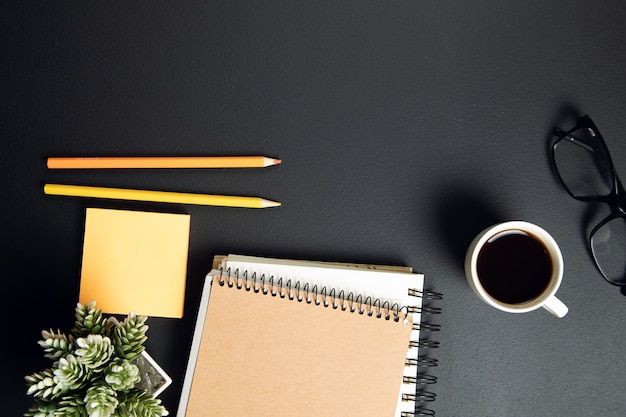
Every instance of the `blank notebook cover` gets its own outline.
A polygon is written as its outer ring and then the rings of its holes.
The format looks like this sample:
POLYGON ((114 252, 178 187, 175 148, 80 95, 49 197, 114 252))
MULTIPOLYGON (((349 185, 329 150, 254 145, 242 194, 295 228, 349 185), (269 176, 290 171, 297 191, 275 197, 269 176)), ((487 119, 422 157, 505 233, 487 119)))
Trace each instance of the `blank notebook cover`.
MULTIPOLYGON (((218 264, 220 270, 213 270, 207 277, 201 303, 188 367, 178 412, 178 417, 293 416, 392 417, 414 412, 415 385, 407 384, 407 356, 417 358, 417 347, 410 342, 419 339, 418 328, 412 322, 420 319, 413 291, 421 291, 424 277, 404 269, 375 269, 371 266, 347 265, 230 256, 218 264), (404 403, 405 391, 409 393, 410 400, 404 403)), ((408 371, 415 379, 417 371, 414 367, 408 371)))
POLYGON ((79 302, 88 303, 95 300, 98 307, 107 313, 125 315, 131 312, 141 315, 179 318, 183 315, 189 239, 190 216, 186 214, 179 214, 88 208, 86 214, 79 302))

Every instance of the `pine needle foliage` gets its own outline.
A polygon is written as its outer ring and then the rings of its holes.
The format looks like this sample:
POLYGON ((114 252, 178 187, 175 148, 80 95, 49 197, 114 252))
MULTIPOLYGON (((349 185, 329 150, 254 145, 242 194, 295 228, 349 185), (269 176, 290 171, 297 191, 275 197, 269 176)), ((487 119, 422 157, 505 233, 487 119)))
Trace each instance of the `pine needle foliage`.
POLYGON ((75 311, 75 322, 70 334, 66 335, 60 330, 55 331, 51 329, 42 331, 42 339, 37 343, 43 348, 44 356, 53 361, 52 367, 26 376, 27 394, 34 397, 36 403, 23 415, 29 417, 161 417, 169 414, 160 401, 136 386, 141 380, 139 369, 133 361, 143 352, 148 328, 146 324, 147 317, 129 314, 123 322, 116 326, 114 321, 104 317, 93 301, 89 304, 77 304, 75 311))

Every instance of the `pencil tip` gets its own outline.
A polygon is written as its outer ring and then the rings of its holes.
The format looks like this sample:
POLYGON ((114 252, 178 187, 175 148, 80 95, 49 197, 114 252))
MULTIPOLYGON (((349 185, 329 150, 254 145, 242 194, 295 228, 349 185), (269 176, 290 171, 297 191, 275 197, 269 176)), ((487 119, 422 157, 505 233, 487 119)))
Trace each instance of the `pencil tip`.
POLYGON ((281 206, 281 203, 279 202, 263 199, 261 199, 261 204, 262 208, 276 207, 281 206))
POLYGON ((263 166, 265 167, 277 165, 282 163, 282 160, 277 158, 263 156, 263 166))

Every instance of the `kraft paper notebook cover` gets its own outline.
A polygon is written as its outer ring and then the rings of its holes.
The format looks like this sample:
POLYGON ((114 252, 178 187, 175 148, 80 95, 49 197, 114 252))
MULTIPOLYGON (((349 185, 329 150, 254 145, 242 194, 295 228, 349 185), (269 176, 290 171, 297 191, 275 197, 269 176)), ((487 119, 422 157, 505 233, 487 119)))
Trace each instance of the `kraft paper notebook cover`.
POLYGON ((292 416, 411 416, 415 411, 421 304, 421 298, 416 297, 423 289, 423 276, 404 268, 282 260, 231 255, 216 258, 215 268, 206 279, 177 417, 292 416))
POLYGON ((98 307, 107 313, 125 315, 131 312, 141 315, 180 318, 183 314, 189 238, 190 216, 186 214, 176 214, 92 208, 87 208, 86 215, 79 302, 88 303, 95 300, 98 307))

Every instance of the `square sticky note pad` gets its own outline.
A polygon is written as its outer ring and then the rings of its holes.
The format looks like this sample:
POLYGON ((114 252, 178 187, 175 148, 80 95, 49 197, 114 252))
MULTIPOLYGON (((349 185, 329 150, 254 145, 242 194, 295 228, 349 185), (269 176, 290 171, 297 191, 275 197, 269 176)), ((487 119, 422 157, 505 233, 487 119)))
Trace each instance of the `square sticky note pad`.
POLYGON ((86 214, 79 301, 81 304, 96 301, 96 305, 106 313, 126 315, 132 311, 139 315, 180 318, 183 314, 189 240, 190 216, 186 214, 179 214, 88 208, 86 214))

